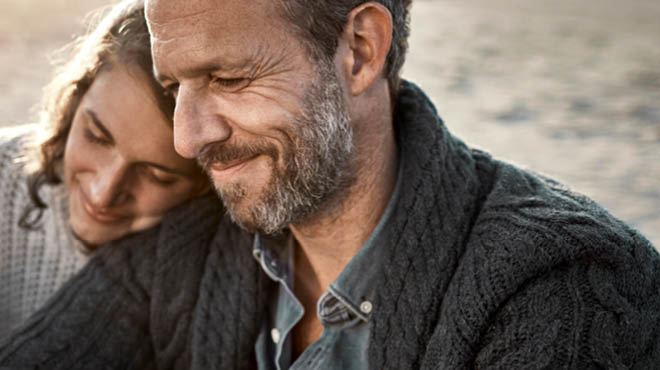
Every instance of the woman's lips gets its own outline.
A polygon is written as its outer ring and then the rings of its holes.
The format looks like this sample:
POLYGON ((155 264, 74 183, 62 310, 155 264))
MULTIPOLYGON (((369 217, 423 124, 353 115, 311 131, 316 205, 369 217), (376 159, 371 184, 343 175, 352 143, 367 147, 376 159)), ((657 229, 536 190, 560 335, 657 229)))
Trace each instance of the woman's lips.
POLYGON ((103 212, 91 205, 86 196, 82 190, 79 191, 80 194, 81 202, 85 211, 89 217, 96 221, 100 223, 115 223, 126 217, 124 216, 118 215, 111 213, 103 212))

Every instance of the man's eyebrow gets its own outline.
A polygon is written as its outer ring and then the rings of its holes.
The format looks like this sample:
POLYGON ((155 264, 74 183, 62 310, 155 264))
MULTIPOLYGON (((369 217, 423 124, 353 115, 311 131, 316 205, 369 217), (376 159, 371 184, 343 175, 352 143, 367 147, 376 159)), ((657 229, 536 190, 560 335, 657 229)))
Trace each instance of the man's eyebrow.
POLYGON ((95 112, 90 109, 85 109, 85 111, 90 117, 95 126, 110 140, 114 142, 114 139, 112 135, 109 130, 105 127, 101 121, 97 116, 95 112))
MULTIPOLYGON (((181 75, 184 77, 192 77, 206 75, 216 72, 221 71, 225 72, 234 73, 245 72, 249 70, 249 65, 246 61, 246 63, 239 64, 231 66, 229 65, 224 65, 217 63, 210 63, 197 66, 187 70, 181 75)), ((160 83, 164 81, 171 81, 176 80, 170 76, 166 74, 160 73, 154 67, 153 71, 156 80, 160 83)))

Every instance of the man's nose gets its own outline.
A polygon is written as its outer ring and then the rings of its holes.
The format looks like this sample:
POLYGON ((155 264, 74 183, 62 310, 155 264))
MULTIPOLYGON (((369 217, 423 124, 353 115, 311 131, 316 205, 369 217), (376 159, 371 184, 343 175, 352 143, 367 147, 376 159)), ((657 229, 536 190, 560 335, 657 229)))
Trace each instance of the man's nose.
POLYGON ((231 129, 222 116, 220 99, 206 92, 202 88, 181 84, 178 91, 174 116, 174 144, 176 152, 185 158, 195 158, 204 147, 208 144, 227 140, 231 135, 231 129))
POLYGON ((125 188, 128 175, 128 169, 119 159, 101 168, 96 171, 95 175, 90 184, 89 195, 89 201, 95 207, 101 209, 117 205, 129 196, 128 192, 125 188))

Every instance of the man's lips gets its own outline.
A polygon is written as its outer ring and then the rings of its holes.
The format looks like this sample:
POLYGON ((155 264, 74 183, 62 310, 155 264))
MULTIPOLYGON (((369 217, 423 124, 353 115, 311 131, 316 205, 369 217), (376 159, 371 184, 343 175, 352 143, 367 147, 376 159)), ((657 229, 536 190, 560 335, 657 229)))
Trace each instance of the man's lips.
POLYGON ((124 216, 115 214, 102 211, 93 206, 88 200, 86 196, 82 190, 79 190, 80 198, 82 204, 85 211, 89 217, 96 221, 100 223, 115 223, 126 217, 124 216))
POLYGON ((215 174, 229 175, 228 174, 237 172, 245 166, 249 162, 255 158, 259 155, 255 155, 250 157, 246 157, 239 159, 227 162, 215 162, 210 165, 210 170, 215 174))

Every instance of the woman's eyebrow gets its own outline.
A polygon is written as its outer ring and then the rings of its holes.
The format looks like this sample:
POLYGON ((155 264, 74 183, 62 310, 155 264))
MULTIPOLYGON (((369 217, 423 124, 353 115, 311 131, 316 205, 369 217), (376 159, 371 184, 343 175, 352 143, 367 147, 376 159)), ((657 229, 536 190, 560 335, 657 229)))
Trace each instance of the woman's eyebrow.
MULTIPOLYGON (((103 124, 93 110, 89 109, 85 109, 85 111, 90 117, 95 126, 111 141, 114 142, 114 138, 112 136, 110 132, 103 124)), ((140 164, 154 167, 163 171, 174 174, 179 175, 188 176, 191 174, 186 171, 183 171, 165 166, 154 162, 144 161, 146 162, 140 162, 140 164)))
POLYGON ((95 126, 111 141, 114 142, 114 139, 112 135, 108 129, 106 128, 98 117, 95 112, 90 109, 85 109, 85 111, 90 117, 95 126))

